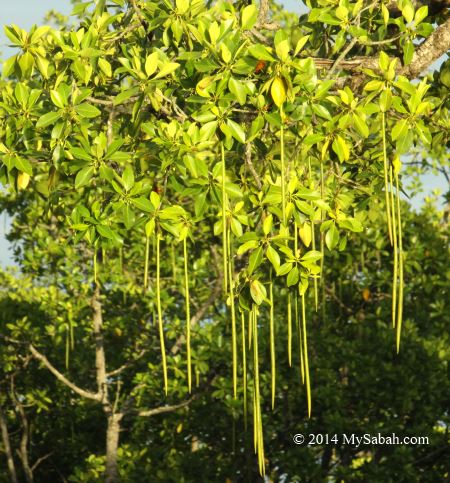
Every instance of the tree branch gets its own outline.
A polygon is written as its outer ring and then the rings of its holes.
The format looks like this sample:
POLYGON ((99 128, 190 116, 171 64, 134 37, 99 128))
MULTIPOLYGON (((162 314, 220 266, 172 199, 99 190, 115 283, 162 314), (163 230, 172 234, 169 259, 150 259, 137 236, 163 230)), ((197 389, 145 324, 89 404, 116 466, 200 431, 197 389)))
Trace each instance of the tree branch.
POLYGON ((262 190, 262 183, 260 178, 252 162, 252 157, 251 150, 252 144, 248 142, 245 146, 245 161, 250 171, 250 172, 254 178, 258 188, 258 190, 262 190))
POLYGON ((101 401, 101 394, 87 391, 79 387, 69 380, 50 363, 46 356, 41 353, 30 343, 29 349, 34 358, 42 362, 45 367, 61 382, 68 387, 77 394, 84 398, 93 400, 97 401, 101 401))
MULTIPOLYGON (((417 46, 410 65, 406 66, 402 66, 400 57, 398 58, 397 69, 397 73, 405 76, 411 79, 418 77, 420 73, 427 69, 431 64, 447 52, 450 48, 450 17, 443 24, 439 25, 433 33, 421 44, 417 46)), ((379 72, 378 56, 356 57, 340 61, 339 65, 342 69, 354 72, 360 72, 364 68, 372 69, 379 72)), ((333 68, 335 61, 323 58, 312 58, 318 68, 333 68)))
POLYGON ((12 483, 18 483, 17 474, 14 461, 13 454, 11 448, 10 439, 7 425, 6 421, 6 417, 4 416, 2 407, 0 405, 0 427, 2 435, 3 448, 6 454, 7 464, 10 478, 12 483))
POLYGON ((100 297, 100 290, 97 283, 91 302, 91 306, 93 310, 93 327, 95 342, 95 362, 96 368, 97 390, 103 404, 108 405, 108 393, 106 373, 106 362, 104 346, 103 329, 102 307, 100 297))
POLYGON ((125 370, 133 365, 147 353, 148 349, 142 349, 139 354, 130 361, 128 361, 121 366, 114 370, 106 373, 106 376, 109 377, 117 376, 125 370))
POLYGON ((191 398, 181 403, 174 405, 168 405, 146 410, 139 410, 137 413, 138 416, 143 417, 150 417, 155 415, 164 413, 173 412, 177 410, 187 406, 194 400, 195 396, 192 396, 191 398))
POLYGON ((415 51, 410 65, 403 68, 402 74, 410 78, 415 78, 450 49, 450 16, 443 24, 439 25, 436 29, 415 51))

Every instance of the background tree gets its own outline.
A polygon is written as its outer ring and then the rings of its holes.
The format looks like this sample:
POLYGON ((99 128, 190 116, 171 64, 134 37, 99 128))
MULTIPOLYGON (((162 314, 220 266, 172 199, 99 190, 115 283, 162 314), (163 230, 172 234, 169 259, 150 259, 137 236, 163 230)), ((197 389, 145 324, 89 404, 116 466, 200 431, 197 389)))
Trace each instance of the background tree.
MULTIPOLYGON (((232 395, 244 394, 252 413, 259 472, 264 472, 263 412, 269 388, 272 407, 277 399, 277 355, 285 327, 283 343, 292 365, 295 328, 300 322, 299 351, 306 390, 307 414, 311 414, 311 395, 307 332, 311 304, 319 310, 319 291, 334 293, 325 271, 338 250, 343 251, 352 232, 367 231, 374 216, 371 204, 383 199, 393 259, 391 315, 399 350, 404 295, 405 253, 400 197, 400 154, 427 149, 437 160, 445 157, 441 147, 448 142, 448 90, 445 65, 439 76, 411 82, 450 46, 449 22, 443 13, 401 1, 397 6, 341 2, 338 7, 311 5, 309 16, 294 24, 288 15, 270 17, 267 3, 238 9, 229 1, 206 8, 201 1, 143 2, 114 0, 112 4, 85 2, 74 7, 80 24, 70 29, 34 28, 28 33, 15 26, 5 28, 7 36, 21 51, 3 64, 4 83, 0 107, 1 161, 0 179, 10 187, 2 203, 15 219, 11 238, 17 240, 17 257, 32 286, 46 286, 61 303, 38 319, 15 321, 4 340, 22 347, 18 369, 39 362, 65 388, 62 397, 84 405, 96 416, 103 411, 106 443, 105 480, 116 481, 120 431, 128 418, 174 411, 192 403, 191 387, 212 384, 224 369, 220 365, 210 370, 211 356, 223 360, 210 348, 215 340, 231 339, 232 395), (252 342, 243 361, 243 348, 248 337, 252 342), (263 371, 270 360, 270 382, 263 371), (241 319, 247 336, 241 338, 241 319)), ((101 475, 103 460, 93 460, 100 465, 91 478, 101 475)), ((50 298, 45 290, 37 296, 50 298)))

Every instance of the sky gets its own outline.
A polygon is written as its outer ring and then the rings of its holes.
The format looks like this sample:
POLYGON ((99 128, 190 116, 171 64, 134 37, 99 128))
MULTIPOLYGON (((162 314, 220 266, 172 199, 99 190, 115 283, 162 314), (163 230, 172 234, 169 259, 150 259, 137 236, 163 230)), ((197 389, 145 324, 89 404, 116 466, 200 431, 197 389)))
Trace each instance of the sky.
MULTIPOLYGON (((8 40, 5 36, 3 30, 3 25, 15 24, 27 30, 34 24, 40 24, 48 11, 54 9, 63 14, 69 15, 72 9, 71 4, 69 0, 0 0, 0 22, 1 26, 0 35, 0 46, 1 58, 6 58, 13 53, 7 46, 8 40)), ((9 222, 5 215, 1 215, 0 220, 0 267, 10 265, 12 261, 8 243, 5 238, 5 234, 8 230, 9 222)), ((425 186, 427 191, 437 188, 441 189, 445 186, 441 177, 430 175, 424 178, 425 186)), ((297 0, 284 0, 285 9, 295 12, 304 11, 304 6, 297 0)), ((418 207, 422 202, 424 196, 420 195, 412 200, 412 205, 418 207)))

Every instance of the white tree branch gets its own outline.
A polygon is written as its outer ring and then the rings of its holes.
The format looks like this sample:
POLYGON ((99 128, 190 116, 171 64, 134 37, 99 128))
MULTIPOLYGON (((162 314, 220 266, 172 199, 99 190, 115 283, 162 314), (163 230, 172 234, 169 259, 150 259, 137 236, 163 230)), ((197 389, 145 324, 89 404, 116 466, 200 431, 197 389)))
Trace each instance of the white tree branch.
POLYGON ((68 379, 52 365, 45 355, 41 353, 30 343, 29 349, 33 357, 41 362, 58 380, 68 387, 77 394, 84 398, 93 400, 97 401, 101 401, 101 394, 87 391, 79 387, 68 379))

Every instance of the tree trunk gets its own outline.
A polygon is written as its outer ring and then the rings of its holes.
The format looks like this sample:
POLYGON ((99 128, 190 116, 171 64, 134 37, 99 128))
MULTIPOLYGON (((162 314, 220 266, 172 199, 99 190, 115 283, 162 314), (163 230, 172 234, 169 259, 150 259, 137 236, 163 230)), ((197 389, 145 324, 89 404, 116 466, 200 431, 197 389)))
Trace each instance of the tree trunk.
POLYGON ((12 452, 10 442, 8 430, 5 418, 2 410, 0 407, 0 424, 4 449, 6 456, 8 469, 12 483, 18 483, 16 471, 12 452))
POLYGON ((106 441, 106 458, 105 481, 107 483, 117 483, 119 479, 117 463, 117 453, 119 444, 120 422, 122 418, 122 414, 111 414, 108 418, 106 441))

